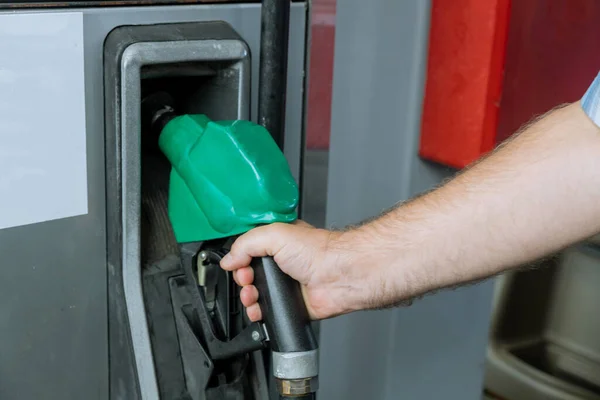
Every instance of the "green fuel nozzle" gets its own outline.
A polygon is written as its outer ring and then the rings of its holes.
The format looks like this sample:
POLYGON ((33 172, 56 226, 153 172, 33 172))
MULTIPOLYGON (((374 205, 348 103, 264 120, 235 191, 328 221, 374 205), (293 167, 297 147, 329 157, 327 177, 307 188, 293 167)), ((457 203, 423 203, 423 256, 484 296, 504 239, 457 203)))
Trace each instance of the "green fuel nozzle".
POLYGON ((158 146, 172 165, 170 179, 168 213, 178 242, 204 241, 241 234, 259 225, 277 222, 293 222, 297 217, 296 211, 299 199, 299 191, 286 159, 265 128, 249 121, 238 120, 230 121, 213 121, 204 115, 176 115, 173 107, 167 103, 154 112, 154 131, 158 131, 158 146))
MULTIPOLYGON (((204 115, 177 115, 171 98, 162 92, 145 99, 142 109, 143 130, 151 135, 172 166, 169 185, 168 215, 178 243, 200 242, 236 236, 257 226, 277 222, 289 223, 296 220, 299 191, 284 155, 265 128, 249 121, 213 121, 204 115)), ((268 338, 268 344, 272 351, 272 369, 281 397, 293 397, 314 393, 318 385, 318 347, 299 284, 280 270, 271 256, 252 260, 255 277, 254 282, 260 293, 259 299, 268 338)))

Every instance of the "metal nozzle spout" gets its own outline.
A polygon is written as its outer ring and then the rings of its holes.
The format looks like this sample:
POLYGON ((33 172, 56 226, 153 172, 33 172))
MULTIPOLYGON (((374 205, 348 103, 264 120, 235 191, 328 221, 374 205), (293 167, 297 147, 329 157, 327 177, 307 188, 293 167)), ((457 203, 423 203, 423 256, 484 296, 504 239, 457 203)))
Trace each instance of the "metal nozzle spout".
POLYGON ((314 399, 316 391, 318 390, 318 377, 311 377, 313 378, 288 380, 289 379, 276 379, 278 391, 280 395, 280 399, 288 399, 292 398, 299 399, 314 399))
POLYGON ((287 353, 273 352, 273 368, 279 394, 281 398, 313 398, 311 397, 302 397, 314 394, 318 389, 318 349, 314 349, 309 351, 287 353))
POLYGON ((176 116, 175 111, 174 100, 167 92, 156 92, 144 98, 141 105, 141 120, 142 130, 145 136, 150 136, 147 140, 143 141, 150 147, 158 147, 158 139, 164 127, 170 120, 176 116))

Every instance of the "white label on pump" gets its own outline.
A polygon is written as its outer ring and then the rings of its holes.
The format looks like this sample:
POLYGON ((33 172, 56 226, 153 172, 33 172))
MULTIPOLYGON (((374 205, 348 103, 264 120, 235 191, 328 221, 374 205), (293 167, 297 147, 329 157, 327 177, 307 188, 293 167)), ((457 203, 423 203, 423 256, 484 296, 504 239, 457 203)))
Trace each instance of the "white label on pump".
POLYGON ((83 20, 82 13, 14 13, 0 14, 0 229, 81 215, 88 213, 87 190, 85 103, 83 35, 83 20))

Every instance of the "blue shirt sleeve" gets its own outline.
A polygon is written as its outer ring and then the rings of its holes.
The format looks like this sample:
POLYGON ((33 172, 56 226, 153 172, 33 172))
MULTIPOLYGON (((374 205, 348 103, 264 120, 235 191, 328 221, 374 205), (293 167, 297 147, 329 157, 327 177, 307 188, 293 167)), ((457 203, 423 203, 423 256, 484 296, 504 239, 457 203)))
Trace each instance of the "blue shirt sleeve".
POLYGON ((584 96, 581 101, 583 110, 588 116, 596 125, 600 127, 600 74, 598 74, 586 92, 584 96))

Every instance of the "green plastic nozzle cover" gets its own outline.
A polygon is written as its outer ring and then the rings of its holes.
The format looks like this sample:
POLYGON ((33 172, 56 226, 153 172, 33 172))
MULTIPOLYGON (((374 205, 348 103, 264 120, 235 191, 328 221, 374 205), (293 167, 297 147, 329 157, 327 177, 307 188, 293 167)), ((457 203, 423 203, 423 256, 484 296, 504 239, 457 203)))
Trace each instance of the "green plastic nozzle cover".
POLYGON ((159 147, 172 165, 169 188, 168 213, 178 243, 209 240, 241 234, 259 225, 277 222, 292 222, 297 219, 297 207, 299 199, 299 191, 284 155, 265 128, 249 121, 240 120, 230 121, 213 121, 204 115, 182 115, 174 118, 166 124, 159 137, 159 147))

